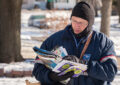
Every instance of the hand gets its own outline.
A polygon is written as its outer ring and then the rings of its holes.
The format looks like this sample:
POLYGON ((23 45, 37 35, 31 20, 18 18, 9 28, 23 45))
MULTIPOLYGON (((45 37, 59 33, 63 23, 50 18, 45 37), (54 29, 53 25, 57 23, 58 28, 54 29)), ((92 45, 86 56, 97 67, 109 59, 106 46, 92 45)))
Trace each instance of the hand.
POLYGON ((62 59, 69 60, 70 61, 79 63, 79 59, 75 56, 73 55, 69 55, 67 56, 66 56, 62 59))
POLYGON ((59 73, 51 72, 50 71, 49 78, 55 82, 62 81, 72 77, 74 74, 74 73, 75 72, 71 71, 69 72, 64 75, 61 75, 60 77, 59 73))

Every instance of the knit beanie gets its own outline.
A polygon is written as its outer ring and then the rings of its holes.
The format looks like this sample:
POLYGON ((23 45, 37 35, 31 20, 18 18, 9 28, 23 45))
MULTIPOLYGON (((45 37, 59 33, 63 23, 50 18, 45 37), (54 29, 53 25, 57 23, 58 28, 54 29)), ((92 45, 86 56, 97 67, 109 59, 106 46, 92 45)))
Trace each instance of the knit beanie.
POLYGON ((92 5, 87 3, 88 2, 82 2, 84 1, 77 3, 73 9, 72 12, 71 17, 74 16, 84 19, 88 21, 88 25, 84 31, 77 35, 82 37, 85 36, 86 36, 91 32, 93 23, 94 23, 95 12, 93 6, 92 5))

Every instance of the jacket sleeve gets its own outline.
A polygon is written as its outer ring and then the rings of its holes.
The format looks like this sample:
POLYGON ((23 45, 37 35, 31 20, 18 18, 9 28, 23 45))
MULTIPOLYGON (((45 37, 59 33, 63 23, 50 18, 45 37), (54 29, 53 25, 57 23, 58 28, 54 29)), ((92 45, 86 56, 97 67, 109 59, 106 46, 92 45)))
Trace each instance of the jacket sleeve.
POLYGON ((33 74, 37 80, 41 82, 42 85, 52 85, 53 83, 49 78, 48 76, 50 71, 51 70, 47 68, 43 65, 39 63, 37 63, 34 65, 33 74))
MULTIPOLYGON (((34 67, 33 72, 32 72, 36 79, 41 82, 42 85, 53 85, 53 81, 50 80, 48 76, 51 71, 52 70, 48 69, 45 65, 39 63, 35 63, 34 67)), ((47 48, 48 42, 49 41, 47 41, 43 42, 43 44, 41 46, 41 48, 46 50, 50 50, 48 46, 47 48)))
POLYGON ((88 71, 87 69, 88 75, 89 76, 95 78, 99 80, 108 81, 110 82, 113 81, 114 78, 117 72, 117 60, 115 54, 113 43, 112 41, 106 38, 106 39, 101 42, 101 48, 102 46, 101 51, 101 56, 102 56, 100 60, 96 61, 93 61, 89 62, 88 67, 88 71))

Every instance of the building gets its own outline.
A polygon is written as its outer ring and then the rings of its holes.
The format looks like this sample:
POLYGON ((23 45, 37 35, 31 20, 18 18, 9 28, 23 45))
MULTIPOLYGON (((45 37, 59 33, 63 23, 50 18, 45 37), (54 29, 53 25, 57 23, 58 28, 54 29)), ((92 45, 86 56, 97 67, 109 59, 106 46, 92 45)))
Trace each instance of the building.
POLYGON ((22 7, 24 9, 33 9, 34 7, 35 0, 23 0, 22 7))
POLYGON ((55 0, 54 3, 54 8, 61 9, 70 9, 74 7, 76 3, 76 0, 55 0))
POLYGON ((37 8, 46 9, 46 4, 47 0, 23 0, 22 9, 32 9, 37 8))
MULTIPOLYGON (((30 9, 37 8, 46 9, 46 7, 47 1, 51 1, 49 0, 23 0, 23 3, 22 8, 25 9, 30 9)), ((73 8, 76 3, 76 0, 52 0, 53 2, 53 6, 54 4, 53 8, 56 9, 69 9, 73 8)))

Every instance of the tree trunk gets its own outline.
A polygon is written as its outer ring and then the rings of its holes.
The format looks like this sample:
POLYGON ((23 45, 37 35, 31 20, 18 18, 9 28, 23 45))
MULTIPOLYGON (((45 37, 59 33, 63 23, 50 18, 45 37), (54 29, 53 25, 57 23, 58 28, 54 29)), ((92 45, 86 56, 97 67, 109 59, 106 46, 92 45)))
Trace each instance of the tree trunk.
POLYGON ((108 37, 110 33, 109 34, 110 30, 110 19, 112 7, 112 0, 102 0, 102 4, 103 3, 101 14, 102 13, 101 23, 101 27, 100 31, 107 35, 108 37))
POLYGON ((119 17, 119 24, 120 22, 120 0, 117 0, 117 5, 119 17))
POLYGON ((8 63, 17 61, 21 61, 23 59, 21 55, 21 41, 20 36, 21 20, 21 10, 22 0, 0 0, 0 63, 8 63))

